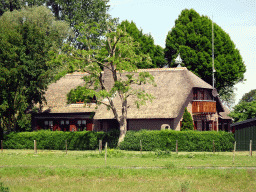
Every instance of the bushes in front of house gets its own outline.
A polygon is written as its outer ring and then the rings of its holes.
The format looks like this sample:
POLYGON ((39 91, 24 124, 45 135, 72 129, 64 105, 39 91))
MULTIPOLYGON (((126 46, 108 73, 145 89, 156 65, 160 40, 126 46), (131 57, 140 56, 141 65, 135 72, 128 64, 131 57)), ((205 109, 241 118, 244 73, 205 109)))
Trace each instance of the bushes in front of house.
POLYGON ((218 132, 214 131, 201 132, 197 131, 184 131, 164 130, 158 131, 143 130, 139 131, 128 131, 124 140, 120 145, 120 149, 127 150, 136 150, 136 151, 140 150, 140 139, 142 143, 142 150, 145 151, 164 150, 175 151, 176 147, 176 140, 178 140, 178 151, 213 151, 213 139, 215 144, 215 151, 232 151, 234 146, 234 134, 221 131, 218 132))
MULTIPOLYGON (((131 150, 140 151, 140 139, 142 142, 142 151, 149 151, 159 150, 168 151, 175 151, 176 147, 176 140, 178 140, 178 151, 213 151, 213 139, 215 143, 215 151, 232 151, 234 142, 235 140, 233 134, 221 131, 218 132, 214 131, 201 132, 197 131, 182 131, 164 130, 158 131, 142 130, 140 131, 128 131, 123 141, 120 145, 120 149, 125 150, 131 150)), ((93 132, 89 131, 73 132, 52 131, 44 130, 32 132, 18 132, 5 135, 3 144, 5 149, 34 149, 34 140, 37 140, 37 149, 65 150, 65 142, 67 139, 68 150, 94 150, 99 148, 99 140, 102 140, 102 147, 104 148, 106 142, 108 142, 108 148, 116 148, 118 143, 119 131, 115 130, 108 132, 93 132)))
POLYGON ((65 142, 67 139, 67 144, 68 150, 93 150, 99 148, 99 140, 102 140, 103 146, 104 148, 105 142, 108 142, 108 147, 115 148, 117 145, 119 135, 119 131, 115 130, 108 132, 92 132, 90 131, 72 132, 52 131, 44 130, 29 132, 13 132, 7 135, 5 135, 3 144, 5 149, 34 149, 34 140, 38 141, 37 142, 37 149, 65 150, 66 148, 65 142))

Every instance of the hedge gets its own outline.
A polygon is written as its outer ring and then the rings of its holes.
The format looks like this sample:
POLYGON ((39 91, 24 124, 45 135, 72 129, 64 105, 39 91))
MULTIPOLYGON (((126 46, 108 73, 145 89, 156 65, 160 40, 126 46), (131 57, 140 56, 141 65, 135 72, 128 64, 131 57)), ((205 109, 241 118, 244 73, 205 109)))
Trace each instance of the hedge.
POLYGON ((178 151, 213 151, 213 139, 215 143, 215 151, 232 151, 234 146, 234 134, 222 131, 217 132, 215 131, 185 131, 163 130, 160 131, 142 130, 139 131, 128 131, 124 140, 120 145, 120 149, 127 150, 131 150, 140 151, 140 139, 142 142, 142 150, 145 151, 164 150, 175 151, 176 147, 176 140, 178 140, 178 151))
MULTIPOLYGON (((142 142, 142 150, 145 151, 164 150, 175 151, 176 145, 176 140, 178 140, 178 147, 179 151, 213 151, 213 139, 215 142, 215 151, 232 151, 233 149, 235 139, 233 134, 221 131, 218 132, 214 131, 201 132, 197 131, 192 131, 154 130, 155 131, 147 130, 141 130, 139 131, 128 131, 123 141, 120 145, 120 149, 125 150, 131 150, 140 151, 140 139, 142 142)), ((103 148, 106 142, 108 142, 108 147, 116 149, 119 135, 119 131, 116 130, 108 132, 93 132, 89 131, 73 132, 52 131, 44 130, 29 132, 20 132, 14 133, 14 132, 4 136, 4 140, 3 144, 5 149, 34 149, 34 140, 37 140, 37 149, 65 150, 65 140, 67 140, 69 150, 94 150, 98 148, 99 140, 103 140, 103 148)))
POLYGON ((108 146, 111 148, 115 148, 117 145, 119 135, 119 131, 116 130, 108 132, 93 132, 89 131, 73 132, 53 131, 45 130, 39 130, 41 131, 27 132, 13 132, 9 134, 4 136, 3 148, 8 149, 34 149, 34 140, 38 141, 37 142, 37 149, 65 150, 65 140, 67 140, 68 148, 70 150, 93 150, 99 148, 99 140, 102 140, 103 146, 104 148, 105 142, 108 142, 108 146))

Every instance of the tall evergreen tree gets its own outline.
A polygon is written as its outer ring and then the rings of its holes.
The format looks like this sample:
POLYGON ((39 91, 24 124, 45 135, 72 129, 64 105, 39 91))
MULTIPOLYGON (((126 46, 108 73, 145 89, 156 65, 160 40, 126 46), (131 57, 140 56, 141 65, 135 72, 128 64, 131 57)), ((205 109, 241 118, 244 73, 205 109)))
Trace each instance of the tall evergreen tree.
POLYGON ((191 114, 187 111, 187 109, 186 107, 183 115, 183 117, 182 124, 180 130, 182 131, 193 130, 194 126, 193 127, 193 122, 191 114))
MULTIPOLYGON (((184 66, 200 77, 208 83, 212 84, 212 20, 206 16, 200 16, 194 9, 184 9, 175 22, 175 26, 168 33, 166 40, 165 57, 167 58, 168 62, 171 67, 175 66, 174 60, 179 53, 183 60, 184 66)), ((237 83, 244 80, 244 74, 246 70, 244 63, 238 49, 235 46, 229 35, 214 22, 214 65, 216 70, 215 77, 216 81, 215 86, 222 95, 227 93, 225 91, 232 91, 233 86, 237 83)))

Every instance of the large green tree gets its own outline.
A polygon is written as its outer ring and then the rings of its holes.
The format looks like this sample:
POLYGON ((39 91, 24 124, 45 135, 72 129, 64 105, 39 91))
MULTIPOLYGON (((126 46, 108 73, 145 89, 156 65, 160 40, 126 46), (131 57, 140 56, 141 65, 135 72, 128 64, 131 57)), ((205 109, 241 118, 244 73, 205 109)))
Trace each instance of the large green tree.
MULTIPOLYGON (((75 26, 81 23, 88 24, 95 22, 99 24, 98 31, 100 32, 96 35, 92 33, 90 39, 94 39, 96 41, 100 39, 106 31, 106 21, 112 17, 108 14, 109 6, 108 4, 109 0, 2 0, 2 4, 0 4, 0 17, 4 12, 9 11, 20 10, 20 9, 28 7, 44 5, 48 7, 52 12, 57 19, 58 20, 67 21, 71 27, 74 31, 75 36, 69 36, 69 40, 71 41, 73 45, 80 49, 86 49, 85 45, 76 39, 84 35, 75 26)), ((114 18, 113 21, 117 21, 114 18)))
MULTIPOLYGON (((96 101, 98 105, 102 104, 112 111, 115 118, 118 122, 120 126, 120 130, 119 143, 123 140, 127 130, 127 109, 131 103, 128 103, 128 97, 134 97, 135 104, 138 106, 145 104, 147 100, 152 100, 153 96, 147 93, 143 90, 139 89, 140 85, 146 83, 150 83, 154 84, 154 77, 147 72, 140 73, 135 76, 132 72, 137 71, 137 65, 143 60, 149 64, 151 64, 151 60, 149 56, 142 53, 137 54, 136 51, 140 44, 132 39, 126 31, 119 26, 114 30, 109 29, 106 35, 106 40, 102 42, 103 44, 103 48, 99 50, 94 49, 86 50, 74 50, 80 52, 81 58, 76 58, 73 53, 69 56, 85 63, 83 70, 90 74, 84 77, 85 82, 85 87, 81 87, 77 88, 77 91, 72 90, 68 99, 70 101, 81 100, 89 103, 91 98, 96 97, 96 101), (102 69, 108 70, 110 75, 108 80, 103 80, 102 69), (122 75, 123 71, 130 72, 130 74, 122 75), (114 102, 115 99, 119 100, 121 102, 114 102), (136 90, 133 85, 138 85, 136 90), (113 87, 107 86, 113 83, 113 87), (79 96, 79 93, 86 96, 79 96)), ((78 40, 88 45, 86 46, 91 47, 92 42, 88 40, 86 36, 78 40)), ((85 26, 85 30, 88 32, 96 32, 91 28, 85 26)))
POLYGON ((24 125, 24 113, 28 108, 32 108, 37 103, 43 104, 44 98, 44 94, 51 79, 54 73, 54 69, 58 67, 48 62, 52 53, 59 53, 62 42, 67 37, 69 28, 68 23, 56 21, 50 10, 43 6, 39 7, 29 8, 22 10, 4 13, 0 18, 0 87, 1 91, 0 100, 0 114, 2 126, 7 128, 8 130, 15 129, 20 121, 20 126, 24 125))
POLYGON ((56 18, 60 20, 64 20, 68 22, 75 33, 75 37, 68 38, 72 41, 73 45, 75 44, 77 48, 82 49, 89 49, 85 45, 77 40, 77 38, 86 35, 78 29, 81 29, 76 27, 75 26, 81 23, 86 24, 90 24, 95 22, 99 24, 97 29, 98 31, 97 35, 95 34, 90 34, 90 37, 86 37, 98 42, 100 38, 102 38, 104 33, 106 32, 107 26, 106 27, 107 20, 111 18, 109 14, 108 15, 109 6, 108 4, 109 0, 53 0, 46 0, 46 4, 50 7, 56 18))
POLYGON ((245 120, 256 117, 256 89, 254 89, 247 93, 243 95, 243 96, 239 102, 234 108, 229 115, 231 117, 234 119, 234 122, 244 121, 245 120))
MULTIPOLYGON (((170 66, 172 67, 176 66, 174 60, 179 53, 183 61, 183 65, 207 82, 207 83, 212 84, 212 22, 210 18, 206 16, 201 16, 193 9, 184 9, 175 21, 175 25, 168 33, 166 40, 165 56, 167 59, 170 66)), ((229 35, 214 22, 214 65, 216 70, 215 77, 215 86, 222 95, 226 94, 226 91, 231 91, 234 85, 239 82, 244 80, 244 74, 246 70, 244 63, 238 49, 235 46, 229 35)))
POLYGON ((148 65, 147 63, 143 61, 139 63, 138 64, 138 68, 142 69, 145 68, 155 68, 157 67, 162 68, 167 62, 165 59, 164 54, 164 50, 161 46, 157 45, 154 44, 154 40, 151 34, 143 34, 143 31, 138 29, 136 25, 133 21, 131 22, 127 21, 122 21, 120 25, 124 31, 125 30, 132 38, 133 36, 134 41, 137 41, 140 45, 140 46, 136 51, 137 55, 140 52, 144 54, 148 54, 150 57, 152 61, 152 65, 148 65))

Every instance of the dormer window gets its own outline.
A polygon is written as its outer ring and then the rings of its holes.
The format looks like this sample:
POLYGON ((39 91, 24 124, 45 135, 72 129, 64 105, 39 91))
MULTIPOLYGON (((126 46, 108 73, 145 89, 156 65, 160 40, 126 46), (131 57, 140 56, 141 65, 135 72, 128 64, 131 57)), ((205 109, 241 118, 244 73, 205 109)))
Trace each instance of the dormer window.
POLYGON ((193 100, 212 100, 212 97, 211 92, 206 89, 198 88, 194 88, 193 91, 193 100))

